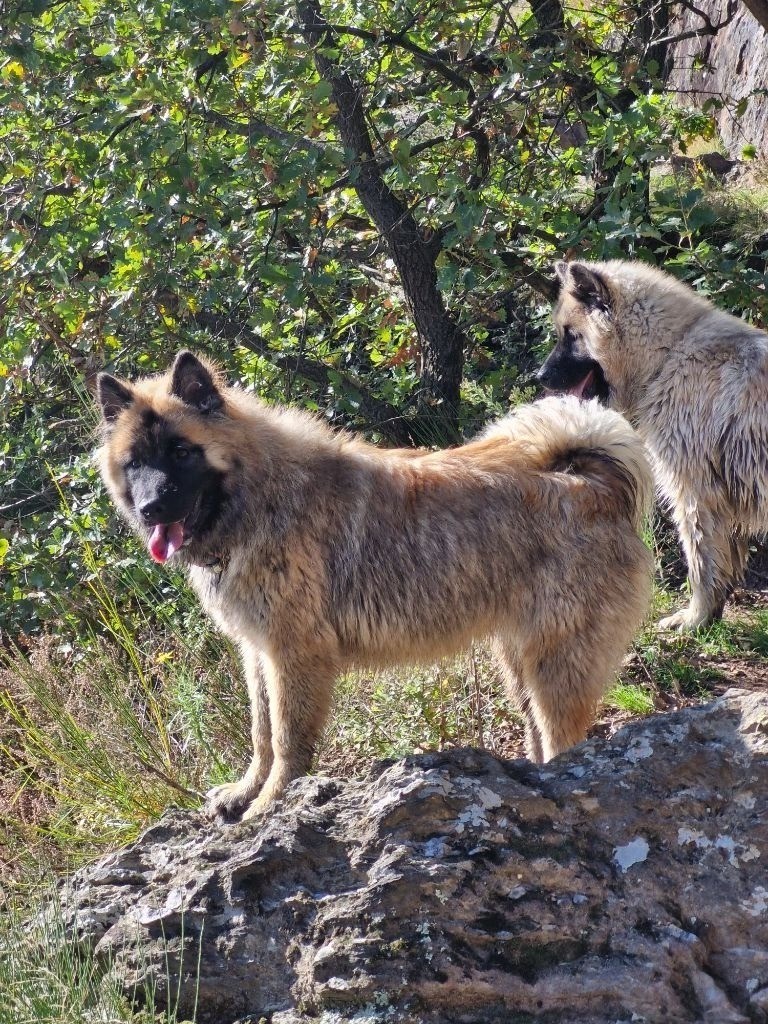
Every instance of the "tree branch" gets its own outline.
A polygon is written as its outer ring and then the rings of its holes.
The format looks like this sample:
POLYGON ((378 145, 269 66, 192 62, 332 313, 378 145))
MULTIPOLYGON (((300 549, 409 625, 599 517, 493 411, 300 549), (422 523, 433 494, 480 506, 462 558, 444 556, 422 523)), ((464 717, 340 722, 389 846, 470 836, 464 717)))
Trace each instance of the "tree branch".
POLYGON ((389 403, 373 396, 355 375, 329 367, 322 363, 299 354, 278 352, 271 348, 264 339, 250 328, 247 323, 232 319, 228 316, 208 311, 199 311, 192 317, 196 324, 215 335, 264 357, 279 369, 292 372, 322 387, 330 387, 334 382, 333 377, 339 378, 346 389, 359 397, 361 415, 365 418, 367 426, 380 432, 397 445, 408 446, 419 443, 418 423, 405 418, 400 411, 389 403))
POLYGON ((373 43, 378 46, 396 46, 411 53, 424 65, 438 72, 448 81, 467 92, 470 102, 474 96, 474 89, 471 81, 455 71, 443 60, 409 40, 404 33, 382 32, 376 33, 350 26, 330 24, 321 19, 316 23, 306 24, 305 29, 322 32, 326 28, 339 35, 350 35, 373 43))
POLYGON ((326 157, 330 154, 327 148, 311 140, 285 130, 274 127, 260 120, 252 119, 246 122, 240 122, 215 111, 203 107, 199 104, 195 104, 193 108, 202 120, 222 128, 228 132, 246 137, 250 140, 265 138, 276 141, 289 148, 307 150, 326 157))
POLYGON ((504 265, 514 271, 522 283, 526 285, 551 302, 555 301, 559 293, 559 287, 554 279, 547 276, 529 266, 523 258, 516 253, 508 251, 498 253, 499 258, 504 265))
MULTIPOLYGON (((681 6, 686 10, 702 19, 703 23, 701 27, 666 36, 662 38, 652 40, 654 46, 671 46, 691 38, 697 38, 705 36, 713 36, 732 22, 736 15, 738 8, 734 7, 728 11, 723 19, 715 23, 707 13, 688 0, 682 0, 681 6)), ((762 3, 768 13, 768 0, 750 0, 750 2, 762 3)))
POLYGON ((150 105, 130 115, 114 128, 104 142, 104 146, 108 145, 120 134, 133 124, 142 121, 150 115, 157 113, 160 108, 157 104, 150 104, 150 105))

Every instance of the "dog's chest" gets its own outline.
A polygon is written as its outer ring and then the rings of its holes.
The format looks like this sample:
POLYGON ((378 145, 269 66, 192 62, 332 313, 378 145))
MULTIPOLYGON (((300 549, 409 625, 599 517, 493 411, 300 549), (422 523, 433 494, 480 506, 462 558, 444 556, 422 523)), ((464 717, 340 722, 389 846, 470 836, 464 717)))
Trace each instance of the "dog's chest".
POLYGON ((193 567, 190 571, 190 580, 205 610, 220 629, 228 635, 253 635, 254 631, 268 632, 273 602, 265 572, 248 564, 248 560, 235 554, 227 563, 211 567, 193 567))

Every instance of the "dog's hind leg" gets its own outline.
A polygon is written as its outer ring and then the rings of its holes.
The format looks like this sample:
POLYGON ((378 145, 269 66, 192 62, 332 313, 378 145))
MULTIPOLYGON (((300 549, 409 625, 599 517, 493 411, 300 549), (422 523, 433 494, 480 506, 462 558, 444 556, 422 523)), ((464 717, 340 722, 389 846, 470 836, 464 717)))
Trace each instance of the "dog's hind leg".
POLYGON ((721 566, 715 566, 719 571, 717 590, 721 597, 720 603, 714 609, 713 619, 720 619, 724 613, 725 604, 744 577, 749 556, 749 537, 737 529, 730 534, 729 541, 728 561, 721 566))
POLYGON ((731 569, 729 577, 729 584, 725 599, 729 598, 733 591, 743 580, 746 573, 747 564, 749 557, 749 535, 736 528, 730 536, 730 561, 731 569))
POLYGON ((541 760, 546 761, 584 739, 595 717, 596 706, 611 677, 615 652, 615 647, 588 630, 582 633, 561 636, 543 646, 540 639, 523 652, 521 660, 521 682, 528 696, 530 712, 541 740, 541 760))
POLYGON ((531 705, 529 692, 523 684, 521 664, 513 643, 497 637, 492 643, 492 648, 498 662, 507 696, 523 720, 525 731, 525 746, 526 756, 534 762, 541 763, 544 759, 542 748, 542 738, 531 705))

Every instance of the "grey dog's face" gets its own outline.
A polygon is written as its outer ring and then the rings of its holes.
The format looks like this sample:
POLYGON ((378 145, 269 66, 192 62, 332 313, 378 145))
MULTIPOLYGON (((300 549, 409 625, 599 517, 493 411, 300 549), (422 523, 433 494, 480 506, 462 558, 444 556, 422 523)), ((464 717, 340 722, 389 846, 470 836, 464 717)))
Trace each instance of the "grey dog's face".
POLYGON ((548 391, 571 393, 583 399, 597 398, 604 404, 610 404, 611 388, 600 353, 600 337, 611 322, 611 298, 607 282, 597 273, 583 264, 569 264, 561 262, 555 268, 562 289, 552 316, 559 340, 537 374, 537 380, 548 391))

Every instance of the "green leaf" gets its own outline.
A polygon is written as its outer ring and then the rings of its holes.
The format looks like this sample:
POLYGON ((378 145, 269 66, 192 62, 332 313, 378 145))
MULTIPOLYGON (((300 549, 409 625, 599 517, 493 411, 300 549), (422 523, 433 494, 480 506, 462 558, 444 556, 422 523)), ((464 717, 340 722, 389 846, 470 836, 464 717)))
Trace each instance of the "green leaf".
POLYGON ((317 102, 321 102, 328 99, 332 94, 333 90, 331 84, 325 81, 321 81, 316 85, 312 91, 312 98, 317 102))

